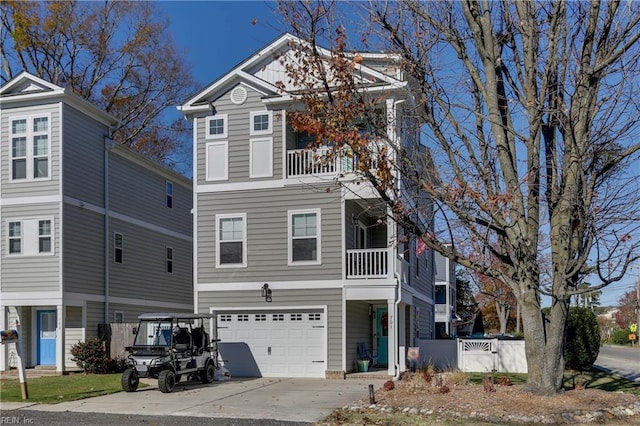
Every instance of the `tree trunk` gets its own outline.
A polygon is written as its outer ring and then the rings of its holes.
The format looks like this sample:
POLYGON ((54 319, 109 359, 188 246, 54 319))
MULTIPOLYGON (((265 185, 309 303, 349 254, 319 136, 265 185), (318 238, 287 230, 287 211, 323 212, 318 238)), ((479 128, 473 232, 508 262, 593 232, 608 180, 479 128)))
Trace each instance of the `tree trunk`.
POLYGON ((525 389, 537 395, 554 395, 562 390, 564 367, 564 346, 565 330, 568 308, 568 302, 556 302, 551 308, 550 316, 546 316, 542 313, 539 300, 534 289, 523 293, 522 300, 519 300, 525 334, 525 350, 527 359, 528 377, 525 389))

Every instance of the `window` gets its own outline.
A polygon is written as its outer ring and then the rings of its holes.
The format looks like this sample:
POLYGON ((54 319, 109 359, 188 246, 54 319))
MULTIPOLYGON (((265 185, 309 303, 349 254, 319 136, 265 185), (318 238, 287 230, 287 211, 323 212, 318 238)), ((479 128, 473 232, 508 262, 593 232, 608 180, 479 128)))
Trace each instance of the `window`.
POLYGON ((173 206, 173 183, 170 181, 166 181, 165 189, 166 195, 166 207, 168 208, 172 208, 173 206))
POLYGON ((114 311, 114 323, 124 323, 124 312, 122 311, 114 311))
POLYGON ((49 142, 50 138, 49 119, 48 115, 41 117, 34 117, 15 119, 11 121, 11 180, 24 180, 45 179, 50 177, 50 146, 49 142))
POLYGON ((436 285, 435 294, 435 303, 438 304, 446 304, 447 291, 445 285, 436 285))
POLYGON ((170 247, 166 247, 166 272, 169 273, 173 273, 173 249, 170 247))
POLYGON ((272 134, 272 111, 261 111, 259 112, 250 112, 250 135, 257 135, 272 134))
POLYGON ((250 139, 250 178, 269 177, 273 177, 273 142, 272 138, 267 138, 263 139, 250 139))
POLYGON ((114 233, 114 263, 118 263, 122 264, 123 262, 123 235, 119 233, 114 233))
POLYGON ((211 116, 206 118, 206 139, 218 139, 227 137, 227 114, 218 114, 220 115, 211 116))
POLYGON ((220 142, 211 142, 206 144, 206 181, 227 180, 228 178, 228 141, 222 141, 220 142))
POLYGON ((9 228, 8 234, 9 236, 9 254, 17 254, 21 253, 21 248, 22 234, 21 230, 22 222, 9 222, 8 226, 9 228))
POLYGON ((39 240, 39 253, 50 253, 52 249, 51 246, 51 220, 39 220, 38 226, 39 240))
POLYGON ((247 256, 246 251, 246 214, 236 214, 232 215, 216 215, 217 231, 217 235, 216 258, 218 267, 241 267, 246 266, 246 260, 247 256))
POLYGON ((317 264, 321 263, 320 248, 320 209, 309 210, 293 212, 289 212, 289 264, 317 264))
POLYGON ((53 219, 49 218, 45 219, 30 219, 12 220, 7 222, 8 250, 8 255, 24 255, 29 256, 53 254, 53 219))

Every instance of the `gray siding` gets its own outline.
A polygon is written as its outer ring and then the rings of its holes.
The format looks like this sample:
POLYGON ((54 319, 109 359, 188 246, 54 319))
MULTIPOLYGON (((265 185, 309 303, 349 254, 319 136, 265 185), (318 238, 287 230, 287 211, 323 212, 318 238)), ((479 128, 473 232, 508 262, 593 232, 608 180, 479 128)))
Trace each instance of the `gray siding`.
POLYGON ((413 305, 419 309, 419 317, 417 320, 419 328, 419 336, 415 336, 420 339, 433 339, 433 327, 434 315, 433 311, 434 309, 432 304, 429 304, 419 299, 415 298, 413 300, 413 305))
POLYGON ((83 340, 82 315, 82 307, 67 306, 65 316, 65 347, 64 351, 65 355, 65 365, 68 367, 77 367, 76 363, 72 359, 71 348, 78 342, 83 340))
POLYGON ((241 182, 265 180, 282 178, 282 120, 284 120, 279 111, 273 111, 273 131, 270 135, 250 136, 250 113, 257 111, 267 111, 261 100, 262 94, 244 85, 247 90, 248 94, 247 100, 241 105, 234 105, 229 98, 229 91, 215 100, 217 114, 227 114, 228 124, 228 162, 229 180, 209 182, 205 181, 206 173, 205 169, 206 161, 206 143, 210 141, 206 139, 206 116, 199 116, 194 130, 197 136, 197 184, 213 184, 233 182, 241 182), (249 178, 250 139, 273 137, 273 177, 267 178, 249 178))
POLYGON ((65 246, 65 254, 63 259, 64 291, 91 294, 104 294, 104 215, 97 213, 76 206, 64 205, 64 212, 65 225, 63 230, 65 246))
POLYGON ((192 242, 181 239, 115 219, 111 219, 110 232, 110 257, 109 261, 110 273, 110 296, 115 297, 150 298, 156 300, 165 298, 174 303, 186 303, 191 304, 193 300, 192 271, 192 242), (113 233, 122 233, 124 240, 123 264, 113 262, 113 233), (165 250, 167 246, 173 248, 173 274, 166 273, 165 250))
POLYGON ((341 221, 341 206, 338 195, 332 192, 327 192, 319 188, 313 191, 305 187, 291 187, 284 189, 266 189, 254 191, 240 191, 211 194, 200 194, 197 199, 198 219, 197 229, 198 235, 198 283, 204 283, 242 281, 297 280, 340 279, 342 266, 341 221), (321 208, 321 265, 288 266, 288 210, 321 208), (247 213, 247 268, 215 268, 216 260, 216 227, 215 214, 247 213))
POLYGON ((233 291, 199 292, 198 313, 209 313, 211 307, 219 308, 230 307, 253 307, 257 309, 299 306, 313 306, 327 305, 327 353, 328 357, 327 370, 342 370, 342 289, 315 289, 273 290, 273 302, 266 306, 264 300, 260 295, 259 288, 255 291, 233 291))
POLYGON ((35 204, 23 206, 1 206, 0 210, 2 219, 0 232, 1 242, 2 267, 0 271, 0 287, 3 292, 8 291, 18 292, 23 291, 60 291, 60 254, 61 248, 59 207, 57 203, 50 204, 35 204), (20 255, 16 256, 8 256, 8 239, 7 235, 8 229, 8 221, 20 219, 30 219, 32 218, 53 218, 53 244, 54 254, 27 256, 20 255))
POLYGON ((174 193, 173 208, 166 207, 166 177, 133 163, 129 160, 115 153, 111 153, 109 166, 110 192, 110 210, 122 214, 167 228, 191 237, 192 230, 191 210, 192 206, 192 189, 172 180, 174 193))
POLYGON ((0 197, 4 198, 15 197, 28 197, 47 196, 59 194, 60 180, 60 151, 61 147, 59 106, 57 103, 17 108, 7 108, 3 106, 0 121, 0 138, 3 142, 0 148, 0 177, 2 181, 0 197), (15 118, 45 114, 50 113, 50 154, 51 178, 47 180, 25 181, 16 181, 10 182, 11 165, 10 152, 11 147, 10 140, 10 121, 15 118))
POLYGON ((86 304, 86 339, 98 336, 98 324, 104 323, 104 302, 94 302, 88 301, 86 304))
POLYGON ((348 301, 346 307, 346 321, 347 325, 346 332, 346 364, 347 370, 352 370, 356 369, 356 361, 358 358, 358 343, 365 343, 371 353, 372 347, 372 321, 369 315, 369 303, 357 301, 348 301))
POLYGON ((63 171, 64 183, 64 194, 98 206, 104 206, 104 139, 108 134, 108 128, 85 114, 66 104, 63 109, 64 119, 63 135, 64 139, 63 151, 64 155, 63 171))
POLYGON ((158 300, 154 301, 149 299, 148 303, 143 306, 129 304, 111 303, 109 305, 109 318, 110 322, 114 322, 114 312, 119 311, 124 313, 124 323, 138 323, 138 316, 144 313, 157 312, 183 312, 192 313, 193 309, 182 310, 173 308, 169 309, 161 302, 173 302, 173 300, 158 300))

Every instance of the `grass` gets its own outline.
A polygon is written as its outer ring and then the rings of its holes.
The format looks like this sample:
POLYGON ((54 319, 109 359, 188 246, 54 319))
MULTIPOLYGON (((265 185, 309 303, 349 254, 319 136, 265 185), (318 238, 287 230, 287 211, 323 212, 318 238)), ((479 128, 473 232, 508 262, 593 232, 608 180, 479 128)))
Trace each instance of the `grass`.
MULTIPOLYGON (((35 378, 27 380, 27 386, 29 397, 28 401, 45 404, 53 404, 109 394, 122 391, 121 382, 121 374, 73 374, 69 375, 35 378)), ((19 380, 14 378, 8 379, 2 378, 0 382, 0 402, 23 402, 19 380)), ((141 382, 140 387, 145 386, 141 382)))

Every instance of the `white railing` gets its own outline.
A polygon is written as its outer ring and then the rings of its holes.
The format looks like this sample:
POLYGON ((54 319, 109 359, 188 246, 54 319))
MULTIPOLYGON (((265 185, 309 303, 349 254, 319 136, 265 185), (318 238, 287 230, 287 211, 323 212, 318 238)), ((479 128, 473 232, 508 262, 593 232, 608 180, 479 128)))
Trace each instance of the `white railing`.
POLYGON ((447 312, 447 305, 445 304, 435 304, 435 313, 438 314, 446 314, 447 312))
MULTIPOLYGON (((355 168, 356 158, 351 155, 344 155, 340 152, 333 152, 333 148, 327 147, 319 147, 312 149, 299 149, 287 151, 287 177, 296 177, 333 174, 348 173, 354 172, 355 168)), ((377 168, 377 154, 383 145, 381 141, 371 142, 368 148, 372 154, 372 169, 377 168)), ((348 148, 344 146, 343 150, 348 148)))
POLYGON ((385 248, 377 249, 357 249, 347 250, 346 255, 346 275, 347 279, 387 278, 389 274, 389 249, 385 248))

